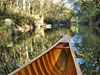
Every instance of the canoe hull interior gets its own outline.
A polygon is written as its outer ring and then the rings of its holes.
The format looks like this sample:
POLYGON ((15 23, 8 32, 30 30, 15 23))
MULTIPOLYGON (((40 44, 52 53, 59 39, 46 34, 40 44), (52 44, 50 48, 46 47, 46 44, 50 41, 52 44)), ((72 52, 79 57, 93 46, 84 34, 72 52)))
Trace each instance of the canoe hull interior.
POLYGON ((32 61, 23 67, 15 71, 8 75, 10 75, 82 75, 81 73, 79 74, 78 73, 75 63, 73 59, 73 56, 70 49, 71 48, 67 49, 63 49, 63 47, 69 47, 69 44, 68 42, 64 42, 64 43, 62 42, 57 43, 53 48, 52 48, 41 56, 37 58, 33 61, 32 61), (56 48, 56 47, 60 47, 61 48, 56 48))

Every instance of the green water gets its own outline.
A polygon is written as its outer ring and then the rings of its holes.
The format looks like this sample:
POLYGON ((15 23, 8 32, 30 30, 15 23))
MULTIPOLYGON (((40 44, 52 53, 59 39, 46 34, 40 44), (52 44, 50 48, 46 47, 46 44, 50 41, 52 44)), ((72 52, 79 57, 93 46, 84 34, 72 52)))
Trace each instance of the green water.
POLYGON ((22 65, 23 65, 31 60, 45 51, 49 48, 60 39, 66 34, 70 32, 73 35, 72 38, 77 34, 82 36, 82 46, 81 46, 77 43, 75 43, 75 46, 80 48, 79 49, 80 51, 79 52, 75 52, 77 57, 79 58, 83 58, 85 62, 85 63, 81 65, 81 69, 83 73, 83 75, 99 75, 100 73, 100 69, 96 71, 97 66, 98 67, 100 68, 100 63, 96 60, 100 59, 100 57, 98 57, 98 53, 100 50, 99 45, 100 47, 100 37, 98 32, 97 34, 98 29, 97 32, 93 27, 89 28, 91 27, 85 27, 81 26, 83 27, 79 27, 79 32, 77 33, 73 32, 75 33, 69 31, 69 29, 65 28, 63 28, 53 29, 45 31, 45 36, 43 37, 38 34, 36 35, 32 33, 31 34, 29 33, 28 35, 28 33, 21 36, 16 36, 10 37, 1 41, 0 42, 0 75, 6 75, 11 72, 13 71, 22 65), (86 66, 86 64, 95 64, 95 66, 88 65, 90 66, 88 67, 86 66))

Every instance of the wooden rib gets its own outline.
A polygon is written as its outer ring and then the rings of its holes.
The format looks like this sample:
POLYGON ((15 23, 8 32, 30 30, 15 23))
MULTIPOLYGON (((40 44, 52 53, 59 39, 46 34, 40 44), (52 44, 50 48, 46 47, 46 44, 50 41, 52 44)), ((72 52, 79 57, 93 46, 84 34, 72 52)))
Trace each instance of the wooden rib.
MULTIPOLYGON (((65 75, 72 75, 70 74, 71 72, 71 71, 75 66, 73 62, 72 56, 70 54, 69 58, 70 56, 67 69, 67 74, 65 75)), ((75 71, 77 70, 75 69, 74 69, 75 71)), ((74 75, 76 75, 75 72, 74 75)))
POLYGON ((75 68, 74 66, 74 70, 72 74, 73 75, 77 75, 75 68))
POLYGON ((24 69, 23 69, 20 71, 21 75, 25 75, 24 69))
POLYGON ((36 75, 35 71, 32 64, 30 64, 30 68, 32 75, 34 75, 32 74, 36 75))
MULTIPOLYGON (((45 74, 42 67, 41 68, 40 62, 41 64, 40 60, 41 58, 37 60, 37 64, 39 65, 40 70, 42 74, 42 75, 46 75, 45 74)), ((42 65, 43 65, 43 64, 42 63, 42 65)))
POLYGON ((44 64, 42 58, 40 60, 40 64, 42 69, 45 74, 45 75, 49 75, 49 74, 46 69, 44 64))
POLYGON ((74 66, 73 69, 72 67, 69 75, 73 75, 72 74, 74 70, 74 66))
MULTIPOLYGON (((59 72, 66 72, 61 70, 60 69, 60 68, 56 63, 55 67, 58 71, 59 70, 59 72)), ((53 52, 52 54, 54 61, 55 59, 54 53, 53 52)))
POLYGON ((69 70, 69 74, 67 75, 72 75, 73 71, 75 70, 74 67, 74 63, 72 61, 71 59, 71 61, 70 64, 71 62, 70 69, 72 70, 69 70))
POLYGON ((57 71, 58 72, 60 73, 58 74, 62 74, 66 71, 59 70, 61 69, 57 66, 59 65, 54 66, 56 64, 55 57, 54 58, 53 54, 51 50, 49 53, 51 63, 54 67, 53 69, 57 71))
POLYGON ((42 57, 43 63, 45 67, 45 68, 49 75, 51 75, 50 72, 50 68, 49 68, 46 58, 44 61, 44 57, 47 55, 43 56, 42 57))
POLYGON ((16 75, 18 75, 18 73, 13 74, 16 75))
POLYGON ((56 66, 54 66, 56 62, 53 64, 51 59, 50 55, 49 55, 51 51, 48 53, 48 56, 49 62, 53 72, 56 72, 54 73, 59 74, 59 70, 58 72, 54 67, 56 66))
MULTIPOLYGON (((71 66, 66 68, 68 68, 66 71, 66 75, 70 75, 70 71, 72 70, 72 64, 70 64, 71 66)), ((70 61, 70 63, 71 63, 71 62, 70 61)))
POLYGON ((56 63, 55 67, 57 67, 58 71, 59 69, 60 74, 66 74, 66 70, 62 70, 58 64, 56 63))
MULTIPOLYGON (((27 68, 27 67, 24 69, 25 75, 29 75, 27 68)), ((23 75, 24 75, 24 74, 23 73, 23 75)))
POLYGON ((32 74, 30 66, 31 65, 27 66, 27 68, 29 75, 33 75, 32 74))
MULTIPOLYGON (((37 61, 35 62, 34 62, 36 66, 36 69, 39 75, 42 75, 42 73, 39 66, 37 61)), ((39 60, 39 59, 38 58, 38 60, 39 60)))
POLYGON ((18 75, 22 75, 20 71, 19 70, 18 75))
POLYGON ((13 74, 16 75, 18 75, 18 73, 13 74))
POLYGON ((56 66, 54 66, 56 63, 56 62, 53 56, 51 55, 53 54, 51 50, 49 53, 49 58, 51 62, 52 67, 53 65, 54 67, 54 71, 55 70, 59 72, 56 66))
POLYGON ((51 75, 57 75, 57 74, 52 68, 52 67, 49 62, 48 54, 46 54, 47 62, 49 67, 51 71, 51 75))
MULTIPOLYGON (((72 62, 71 64, 70 59, 68 61, 66 72, 66 75, 69 75, 69 71, 71 70, 72 62)), ((70 58, 70 56, 68 57, 70 58)))
POLYGON ((73 75, 73 71, 74 73, 74 75, 77 73, 76 72, 75 65, 73 63, 73 69, 72 67, 73 70, 70 75, 73 75))
POLYGON ((35 62, 32 63, 35 73, 37 74, 35 75, 39 75, 37 71, 35 62))

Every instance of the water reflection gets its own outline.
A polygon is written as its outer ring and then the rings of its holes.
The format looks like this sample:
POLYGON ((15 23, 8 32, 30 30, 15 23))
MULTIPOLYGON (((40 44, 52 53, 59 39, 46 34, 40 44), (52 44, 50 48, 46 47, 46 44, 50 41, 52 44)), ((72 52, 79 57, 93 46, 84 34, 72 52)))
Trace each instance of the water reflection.
POLYGON ((74 37, 72 37, 72 39, 71 39, 71 44, 72 44, 72 46, 76 52, 78 52, 80 51, 80 46, 82 46, 82 35, 78 35, 77 33, 74 37), (78 45, 78 46, 75 46, 78 45), (79 46, 79 47, 78 46, 79 46))
POLYGON ((41 39, 37 41, 36 40, 34 36, 33 38, 34 34, 30 35, 31 34, 26 34, 22 36, 21 36, 16 39, 17 38, 10 37, 10 39, 5 41, 0 44, 0 54, 1 52, 0 59, 0 64, 1 62, 0 67, 0 74, 6 75, 10 72, 14 70, 24 64, 28 62, 32 59, 46 50, 47 48, 41 45, 47 44, 45 43, 41 43, 44 41, 41 39))
POLYGON ((78 63, 80 66, 84 64, 85 64, 85 60, 82 58, 77 58, 78 63))
MULTIPOLYGON (((36 35, 32 33, 28 33, 21 36, 15 36, 15 37, 13 36, 1 41, 0 42, 0 75, 6 75, 11 72, 15 70, 15 69, 28 62, 37 56, 42 53, 50 47, 55 43, 62 37, 66 34, 67 34, 67 29, 65 28, 60 28, 56 30, 51 30, 46 32, 44 37, 37 35, 36 35)), ((92 57, 90 60, 90 56, 94 56, 92 55, 96 56, 98 54, 96 52, 95 54, 97 47, 96 49, 93 45, 98 45, 99 47, 99 43, 97 44, 94 43, 96 43, 98 42, 98 40, 95 42, 95 36, 98 37, 95 35, 88 39, 89 40, 90 40, 89 42, 94 42, 93 43, 92 46, 91 46, 91 43, 90 44, 90 48, 85 48, 85 45, 86 47, 87 43, 85 43, 84 47, 82 42, 86 42, 88 41, 86 39, 89 37, 88 34, 86 33, 84 33, 87 34, 87 35, 86 35, 84 35, 88 37, 85 38, 83 35, 79 34, 76 34, 73 38, 72 36, 71 42, 73 47, 75 51, 78 58, 77 59, 78 63, 80 64, 83 75, 96 75, 95 72, 99 72, 97 73, 100 74, 100 65, 93 61, 92 63, 91 60, 95 60, 94 59, 94 57, 92 57), (91 49, 91 48, 93 46, 93 49, 94 48, 92 52, 91 50, 89 51, 86 50, 91 49), (84 56, 77 55, 78 54, 82 54, 84 56), (93 37, 93 40, 92 41, 90 39, 93 37), (84 39, 86 40, 86 41, 84 41, 84 39), (89 59, 88 61, 86 60, 89 59), (93 51, 95 51, 94 53, 93 51), (88 57, 86 57, 87 55, 88 57), (91 54, 90 52, 91 51, 91 54), (89 56, 88 55, 89 53, 89 56)), ((96 57, 95 57, 95 59, 98 58, 96 57)), ((88 32, 89 33, 90 35, 90 32, 88 32)))
POLYGON ((62 29, 53 30, 49 31, 46 32, 44 37, 37 35, 36 35, 32 33, 31 34, 29 33, 25 34, 21 36, 10 37, 4 40, 0 43, 0 75, 6 75, 11 72, 15 70, 17 68, 23 65, 31 60, 42 53, 49 48, 55 43, 62 37, 67 33, 67 32, 66 28, 63 28, 61 32, 60 30, 62 29))
MULTIPOLYGON (((86 59, 85 58, 82 58, 83 57, 79 58, 79 56, 78 57, 77 60, 80 66, 81 66, 82 73, 83 75, 90 75, 90 74, 94 74, 95 73, 96 74, 96 72, 99 72, 100 71, 100 67, 99 66, 97 66, 97 64, 94 62, 93 63, 87 62, 85 61, 86 59), (92 70, 90 70, 90 73, 88 74, 87 71, 86 71, 87 69, 92 69, 92 70), (95 70, 93 71, 93 70, 95 70), (92 72, 91 72, 92 71, 92 72)), ((71 44, 72 44, 72 46, 74 49, 76 53, 80 53, 80 51, 82 51, 83 47, 82 47, 82 42, 83 42, 82 35, 77 34, 71 39, 71 44)), ((88 58, 90 58, 88 57, 88 58)))

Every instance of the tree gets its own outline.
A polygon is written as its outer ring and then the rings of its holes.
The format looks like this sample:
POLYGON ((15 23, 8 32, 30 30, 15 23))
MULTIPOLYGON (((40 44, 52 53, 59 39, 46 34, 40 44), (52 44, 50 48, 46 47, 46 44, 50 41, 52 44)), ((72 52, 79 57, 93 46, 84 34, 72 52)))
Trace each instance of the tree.
POLYGON ((79 22, 82 23, 80 22, 87 23, 89 25, 95 25, 93 24, 95 20, 97 15, 99 15, 100 11, 99 12, 100 8, 100 5, 98 1, 92 0, 85 0, 79 1, 79 0, 76 2, 74 7, 77 13, 76 13, 78 17, 79 22))

